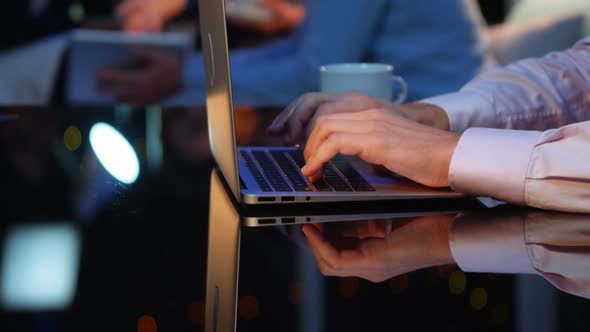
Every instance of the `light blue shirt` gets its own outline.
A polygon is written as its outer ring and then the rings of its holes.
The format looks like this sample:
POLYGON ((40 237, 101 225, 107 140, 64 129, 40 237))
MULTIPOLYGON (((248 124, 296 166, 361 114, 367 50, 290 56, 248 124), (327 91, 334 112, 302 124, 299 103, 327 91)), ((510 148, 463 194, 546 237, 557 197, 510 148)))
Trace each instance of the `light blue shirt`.
MULTIPOLYGON (((234 102, 238 105, 263 106, 285 106, 304 93, 319 90, 319 67, 324 64, 348 62, 375 62, 395 65, 395 73, 404 77, 409 85, 409 101, 416 100, 457 90, 477 73, 484 60, 479 46, 478 21, 466 0, 308 0, 307 5, 307 15, 302 25, 287 38, 267 46, 231 51, 230 58, 234 102)), ((184 82, 186 96, 190 96, 193 103, 204 104, 205 88, 203 61, 201 53, 191 57, 186 64, 184 82)))

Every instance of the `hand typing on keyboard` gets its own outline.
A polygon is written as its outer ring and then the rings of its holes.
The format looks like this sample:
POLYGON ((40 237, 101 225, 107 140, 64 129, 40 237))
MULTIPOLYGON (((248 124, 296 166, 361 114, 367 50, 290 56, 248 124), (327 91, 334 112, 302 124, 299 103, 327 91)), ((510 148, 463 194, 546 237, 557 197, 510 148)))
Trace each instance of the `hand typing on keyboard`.
POLYGON ((311 93, 301 97, 280 114, 268 130, 269 134, 277 136, 282 135, 285 143, 290 144, 307 137, 304 151, 306 164, 302 171, 314 183, 324 175, 324 168, 336 154, 357 155, 364 160, 431 187, 445 187, 449 185, 448 174, 450 161, 459 138, 457 134, 448 132, 449 124, 446 114, 443 110, 435 106, 424 104, 393 105, 358 93, 343 93, 337 94, 311 93))
POLYGON ((428 186, 435 187, 444 187, 449 186, 448 174, 451 158, 459 139, 459 134, 435 129, 404 118, 382 109, 376 109, 361 112, 333 114, 319 117, 308 139, 304 152, 306 164, 301 173, 313 181, 322 176, 324 165, 338 154, 355 155, 372 164, 381 165, 394 172, 428 186))

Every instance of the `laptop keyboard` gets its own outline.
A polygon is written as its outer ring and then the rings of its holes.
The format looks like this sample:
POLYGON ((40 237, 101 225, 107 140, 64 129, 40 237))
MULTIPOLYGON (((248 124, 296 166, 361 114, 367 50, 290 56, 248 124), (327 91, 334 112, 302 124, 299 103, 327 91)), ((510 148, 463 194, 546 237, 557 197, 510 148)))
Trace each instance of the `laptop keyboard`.
POLYGON ((302 151, 290 149, 288 150, 270 150, 269 153, 262 150, 252 151, 250 155, 247 151, 240 151, 240 155, 262 190, 266 192, 272 191, 287 192, 295 191, 300 192, 310 192, 314 191, 325 192, 351 192, 353 191, 362 192, 376 191, 343 157, 339 156, 334 158, 331 162, 326 165, 322 178, 316 182, 311 183, 301 174, 300 170, 305 164, 305 162, 302 151))

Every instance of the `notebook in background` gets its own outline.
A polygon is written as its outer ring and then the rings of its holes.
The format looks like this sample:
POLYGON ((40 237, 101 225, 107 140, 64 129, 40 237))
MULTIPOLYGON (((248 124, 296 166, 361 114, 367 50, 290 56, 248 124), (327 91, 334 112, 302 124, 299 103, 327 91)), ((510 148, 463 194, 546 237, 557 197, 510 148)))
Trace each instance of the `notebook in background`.
POLYGON ((100 68, 112 66, 132 66, 138 63, 130 51, 135 47, 147 48, 169 53, 186 59, 192 48, 192 40, 188 34, 173 32, 168 32, 153 34, 135 34, 118 31, 88 30, 81 29, 71 32, 69 59, 66 82, 66 100, 67 104, 90 105, 112 104, 116 102, 113 96, 99 92, 96 88, 96 75, 100 68))

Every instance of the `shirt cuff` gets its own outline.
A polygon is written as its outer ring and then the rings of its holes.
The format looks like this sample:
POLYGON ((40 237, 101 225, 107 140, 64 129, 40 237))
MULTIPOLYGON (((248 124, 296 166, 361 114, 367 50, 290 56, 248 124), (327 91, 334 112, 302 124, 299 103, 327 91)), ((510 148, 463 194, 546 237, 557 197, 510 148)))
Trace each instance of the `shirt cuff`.
POLYGON ((525 204, 525 182, 531 155, 534 148, 542 133, 534 131, 525 131, 473 128, 467 130, 460 138, 452 158, 449 170, 449 181, 452 188, 456 191, 481 196, 487 196, 517 204, 525 204))
POLYGON ((525 217, 521 215, 510 214, 506 216, 495 217, 486 220, 477 217, 463 216, 458 217, 453 224, 449 238, 451 252, 458 266, 465 272, 500 273, 536 273, 528 255, 525 240, 525 217))
POLYGON ((456 93, 452 93, 426 99, 422 100, 421 103, 431 104, 437 106, 445 111, 448 117, 451 131, 462 133, 469 128, 474 127, 490 127, 488 128, 498 127, 497 122, 497 117, 494 109, 493 102, 476 93, 470 92, 463 91, 456 93))

